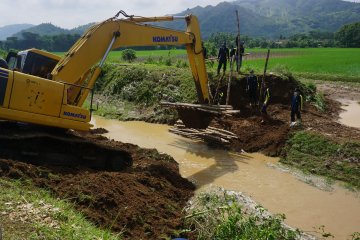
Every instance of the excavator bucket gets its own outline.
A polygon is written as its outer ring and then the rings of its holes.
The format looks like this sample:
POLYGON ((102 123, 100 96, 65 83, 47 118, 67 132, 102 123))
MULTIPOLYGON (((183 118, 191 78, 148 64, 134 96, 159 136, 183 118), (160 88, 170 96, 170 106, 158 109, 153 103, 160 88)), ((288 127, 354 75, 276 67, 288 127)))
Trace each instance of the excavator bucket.
POLYGON ((239 110, 233 110, 233 107, 229 105, 217 105, 199 104, 177 103, 165 102, 161 102, 161 106, 175 108, 177 111, 180 119, 187 128, 202 129, 206 129, 210 124, 213 118, 217 116, 229 115, 239 113, 239 110))
POLYGON ((187 128, 204 129, 206 129, 209 125, 211 121, 214 117, 214 115, 210 113, 199 110, 195 108, 190 108, 178 107, 176 109, 178 113, 180 119, 187 128))

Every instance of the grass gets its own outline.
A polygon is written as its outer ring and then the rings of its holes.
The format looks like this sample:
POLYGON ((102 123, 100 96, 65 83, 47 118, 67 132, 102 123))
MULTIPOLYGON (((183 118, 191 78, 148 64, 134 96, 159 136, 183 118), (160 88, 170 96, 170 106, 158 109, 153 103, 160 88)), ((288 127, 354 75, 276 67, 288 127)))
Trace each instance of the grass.
POLYGON ((198 239, 258 239, 256 240, 281 239, 285 240, 296 239, 300 236, 300 231, 287 228, 282 224, 285 217, 284 215, 276 215, 272 216, 265 213, 265 209, 259 206, 255 208, 257 212, 248 209, 233 195, 231 195, 224 191, 217 192, 215 191, 199 193, 192 201, 192 205, 188 211, 187 222, 188 230, 191 234, 196 235, 198 239))
POLYGON ((342 181, 346 183, 351 187, 360 188, 360 142, 346 142, 342 144, 336 143, 319 134, 302 131, 298 131, 288 141, 283 151, 283 155, 280 162, 296 167, 306 172, 323 176, 336 180, 342 181))
MULTIPOLYGON (((332 48, 317 48, 313 49, 272 49, 270 53, 276 56, 276 54, 285 52, 294 54, 287 57, 271 58, 271 54, 268 67, 270 71, 277 65, 284 65, 288 67, 291 72, 304 76, 317 79, 325 79, 330 76, 335 75, 335 77, 342 77, 360 81, 360 49, 332 48)), ((248 60, 244 62, 244 67, 249 66, 256 69, 263 69, 264 65, 264 59, 248 60)), ((250 48, 248 52, 253 51, 250 48)))
MULTIPOLYGON (((293 48, 289 49, 272 49, 268 66, 268 71, 272 71, 280 65, 286 66, 287 68, 297 76, 317 80, 319 80, 353 82, 360 82, 360 48, 293 48)), ((136 57, 142 61, 152 61, 160 59, 163 62, 164 66, 169 59, 173 59, 174 64, 177 59, 186 59, 186 50, 182 49, 173 49, 169 50, 148 50, 136 51, 136 57)), ((265 56, 258 59, 243 60, 243 70, 255 69, 258 73, 262 73, 263 71, 265 60, 265 56)), ((111 51, 108 57, 108 62, 122 62, 121 57, 121 51, 111 51)), ((266 53, 267 49, 246 49, 246 52, 251 54, 266 53)), ((217 63, 212 66, 213 69, 217 68, 217 63)), ((63 56, 65 53, 56 53, 63 56)))
POLYGON ((120 234, 115 234, 108 230, 103 230, 98 228, 86 219, 83 215, 76 211, 70 203, 52 197, 50 193, 45 190, 34 187, 30 182, 0 179, 0 227, 2 231, 2 235, 4 239, 28 239, 32 240, 41 239, 97 239, 110 240, 121 239, 120 234))
POLYGON ((134 63, 129 66, 114 66, 109 64, 104 68, 103 75, 99 78, 95 87, 101 101, 100 107, 96 114, 99 115, 124 120, 134 119, 139 120, 153 121, 165 123, 175 119, 174 111, 164 108, 159 107, 160 100, 182 102, 193 102, 197 99, 196 94, 195 85, 189 68, 152 64, 134 63))

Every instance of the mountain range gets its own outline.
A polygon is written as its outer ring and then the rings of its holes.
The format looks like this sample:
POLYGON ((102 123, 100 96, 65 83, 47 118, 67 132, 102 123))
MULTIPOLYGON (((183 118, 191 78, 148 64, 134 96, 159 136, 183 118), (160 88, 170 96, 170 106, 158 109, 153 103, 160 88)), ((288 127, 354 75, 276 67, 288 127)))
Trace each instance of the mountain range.
MULTIPOLYGON (((180 15, 193 14, 198 17, 203 38, 209 37, 212 33, 221 32, 226 32, 237 33, 237 23, 235 9, 239 12, 241 34, 255 37, 278 38, 280 35, 285 36, 312 31, 320 31, 335 32, 342 26, 346 24, 360 21, 360 3, 352 2, 347 2, 340 0, 238 0, 230 2, 222 2, 215 6, 197 7, 172 15, 180 15)), ((6 39, 6 37, 13 36, 21 38, 21 33, 25 31, 36 33, 40 35, 54 35, 63 33, 74 34, 82 34, 92 23, 69 30, 58 27, 50 23, 45 23, 35 26, 23 24, 18 26, 16 25, 10 25, 0 28, 0 40, 6 39)), ((185 24, 182 20, 173 22, 161 23, 158 25, 174 29, 185 30, 185 24)))
POLYGON ((0 27, 0 40, 4 40, 8 37, 12 36, 12 35, 17 33, 22 30, 27 29, 34 26, 35 25, 29 24, 13 24, 11 25, 7 25, 3 27, 0 27))
MULTIPOLYGON (((311 31, 322 31, 335 32, 342 26, 346 24, 360 21, 360 3, 351 2, 347 2, 339 0, 238 0, 231 2, 222 2, 215 6, 197 7, 189 9, 174 15, 180 15, 192 14, 196 15, 199 19, 202 36, 208 38, 212 33, 221 32, 237 32, 237 23, 235 10, 238 10, 239 14, 241 34, 252 36, 272 38, 276 38, 281 35, 286 36, 292 35, 298 33, 305 33, 311 31)), ((161 23, 162 26, 177 29, 185 29, 184 23, 178 22, 161 23)))
POLYGON ((0 40, 4 40, 8 37, 16 37, 19 39, 23 38, 22 37, 22 33, 24 32, 28 32, 35 33, 41 35, 48 35, 53 36, 51 35, 68 34, 77 34, 82 35, 88 28, 94 24, 95 23, 91 23, 84 25, 82 25, 72 29, 64 29, 60 27, 54 25, 50 23, 41 23, 43 24, 35 25, 37 26, 30 24, 23 24, 9 25, 2 27, 0 27, 0 40))

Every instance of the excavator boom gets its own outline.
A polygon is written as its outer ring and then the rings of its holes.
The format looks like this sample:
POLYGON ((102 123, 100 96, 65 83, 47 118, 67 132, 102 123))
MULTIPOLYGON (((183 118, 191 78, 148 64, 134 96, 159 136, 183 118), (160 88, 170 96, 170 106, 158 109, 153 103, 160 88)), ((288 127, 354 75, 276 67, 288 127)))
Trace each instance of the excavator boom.
POLYGON ((198 96, 198 103, 207 104, 211 102, 208 86, 208 81, 202 47, 198 19, 192 15, 181 17, 138 17, 128 16, 124 19, 117 19, 118 15, 93 26, 84 34, 58 62, 47 79, 40 75, 36 76, 19 71, 6 69, 0 69, 0 118, 10 120, 28 122, 43 125, 80 130, 87 130, 91 127, 90 120, 90 111, 81 107, 94 85, 109 51, 121 47, 168 45, 185 45, 198 96), (186 20, 186 31, 178 31, 144 24, 148 22, 171 21, 178 19, 186 20))
MULTIPOLYGON (((194 79, 198 95, 198 99, 200 103, 208 103, 210 102, 207 84, 207 77, 204 58, 202 52, 200 32, 198 21, 195 16, 190 15, 185 17, 158 17, 121 19, 111 18, 93 26, 82 36, 59 62, 52 72, 53 80, 79 85, 83 85, 87 77, 88 71, 99 62, 101 66, 109 51, 121 47, 146 46, 169 45, 185 45, 194 79), (149 25, 142 24, 142 22, 157 21, 169 21, 181 18, 187 22, 187 31, 185 32, 167 29, 149 25)), ((80 101, 75 101, 74 104, 81 106, 85 97, 87 96, 83 96, 80 101)), ((86 86, 91 89, 96 81, 89 81, 86 86)), ((95 80, 100 72, 95 72, 95 80)))

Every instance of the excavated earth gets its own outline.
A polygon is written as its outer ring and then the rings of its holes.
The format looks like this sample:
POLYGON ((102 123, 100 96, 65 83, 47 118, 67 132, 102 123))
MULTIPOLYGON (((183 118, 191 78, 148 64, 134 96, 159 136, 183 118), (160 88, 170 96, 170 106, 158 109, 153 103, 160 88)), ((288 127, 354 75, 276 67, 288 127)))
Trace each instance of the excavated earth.
POLYGON ((81 135, 75 132, 51 130, 37 127, 6 122, 0 122, 0 176, 4 178, 17 179, 30 179, 36 186, 50 190, 55 196, 75 203, 75 207, 80 211, 90 220, 99 226, 106 229, 110 228, 116 232, 123 232, 125 239, 158 239, 164 236, 172 236, 176 230, 182 229, 182 210, 188 200, 192 197, 195 188, 193 184, 180 176, 178 166, 174 159, 166 155, 159 154, 156 150, 144 150, 134 145, 111 141, 94 133, 103 133, 104 129, 95 130, 90 133, 81 135), (89 164, 95 159, 103 161, 96 164, 89 164), (116 165, 111 161, 122 162, 116 165))
MULTIPOLYGON (((175 231, 183 228, 183 209, 187 202, 193 195, 195 188, 193 184, 180 176, 178 165, 170 156, 160 154, 155 150, 144 150, 134 145, 111 141, 99 135, 107 131, 103 129, 95 129, 85 135, 77 132, 48 129, 3 121, 0 125, 0 177, 15 179, 30 179, 36 186, 48 189, 57 197, 71 201, 87 218, 101 227, 124 233, 125 239, 159 239, 165 236, 172 236, 175 231)), ((304 88, 291 78, 286 80, 271 75, 266 78, 272 90, 272 99, 268 111, 271 119, 264 124, 257 108, 250 108, 245 90, 245 78, 233 81, 230 100, 235 109, 241 109, 240 115, 212 120, 211 125, 234 132, 239 137, 228 146, 235 151, 244 150, 250 152, 261 151, 268 155, 278 156, 292 132, 299 130, 290 128, 290 102, 294 87, 304 88)), ((340 104, 330 99, 326 99, 326 110, 322 112, 307 103, 303 112, 303 129, 321 133, 340 143, 345 139, 360 140, 360 130, 344 126, 337 122, 340 104)), ((226 93, 226 84, 222 84, 221 91, 226 93)))
MULTIPOLYGON (((249 104, 248 95, 246 91, 246 79, 234 80, 231 87, 230 98, 230 104, 236 109, 240 109, 240 114, 236 116, 221 118, 216 118, 211 122, 211 126, 224 129, 232 132, 236 134, 238 139, 232 141, 228 147, 234 150, 239 151, 244 150, 248 152, 255 152, 260 151, 271 156, 279 156, 286 142, 294 131, 305 130, 316 132, 324 135, 340 143, 346 140, 360 140, 360 129, 344 126, 337 121, 341 110, 341 104, 333 99, 329 98, 325 91, 325 110, 321 111, 311 104, 305 102, 302 114, 302 128, 289 128, 291 111, 290 107, 292 94, 296 86, 300 89, 304 94, 308 96, 315 93, 310 92, 303 85, 292 78, 283 79, 273 75, 268 75, 266 80, 271 90, 272 97, 268 109, 267 109, 270 119, 261 124, 262 118, 259 107, 251 108, 249 104)), ((226 95, 227 86, 223 84, 220 90, 226 95)))

